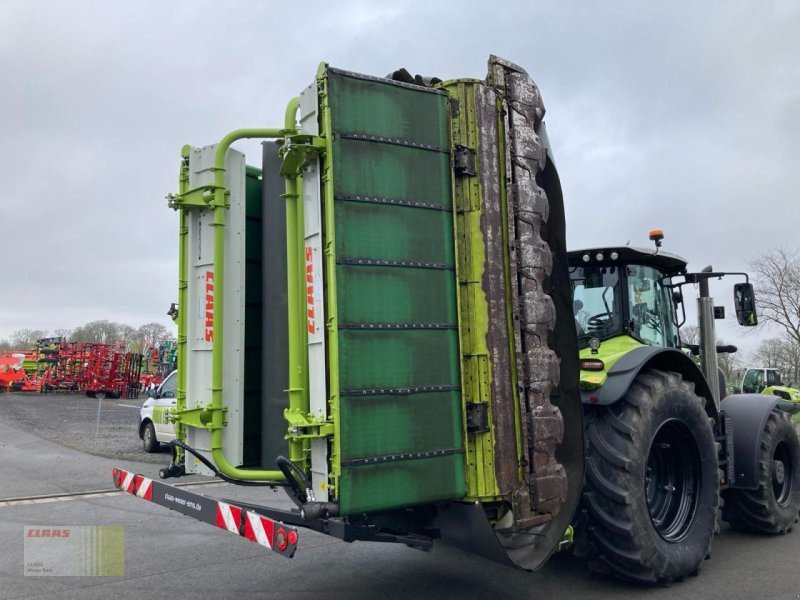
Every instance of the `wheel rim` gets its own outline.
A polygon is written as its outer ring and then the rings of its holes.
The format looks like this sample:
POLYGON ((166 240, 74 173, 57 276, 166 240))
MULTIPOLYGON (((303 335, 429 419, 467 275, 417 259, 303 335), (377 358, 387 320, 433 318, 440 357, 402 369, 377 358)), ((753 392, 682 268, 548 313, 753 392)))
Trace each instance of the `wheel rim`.
POLYGON ((701 463, 696 442, 689 429, 681 421, 671 420, 662 424, 653 439, 648 454, 645 479, 645 495, 652 524, 661 537, 668 542, 679 542, 688 534, 696 514, 701 485, 701 463))
POLYGON ((146 428, 144 432, 144 441, 145 445, 149 446, 151 443, 151 432, 149 428, 146 428))
POLYGON ((777 502, 780 506, 785 506, 789 503, 793 485, 794 471, 791 456, 788 445, 784 442, 780 442, 776 447, 773 457, 772 466, 772 487, 775 498, 777 502))

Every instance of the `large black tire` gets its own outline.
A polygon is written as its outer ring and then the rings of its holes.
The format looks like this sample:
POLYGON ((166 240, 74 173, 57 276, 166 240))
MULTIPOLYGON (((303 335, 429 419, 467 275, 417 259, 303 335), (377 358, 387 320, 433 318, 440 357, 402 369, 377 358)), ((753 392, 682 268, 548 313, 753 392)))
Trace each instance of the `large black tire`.
POLYGON ((146 453, 153 453, 160 449, 160 444, 157 440, 154 426, 152 422, 147 422, 142 431, 143 448, 146 453))
POLYGON ((704 408, 705 400, 694 393, 694 386, 675 373, 647 369, 638 375, 624 397, 613 405, 591 408, 587 412, 587 440, 586 480, 582 503, 588 518, 582 542, 594 571, 609 572, 641 582, 666 583, 696 573, 703 560, 709 555, 716 524, 719 495, 718 457, 712 422, 704 408))
POLYGON ((761 440, 759 462, 758 487, 755 491, 731 488, 723 492, 725 503, 722 518, 735 528, 761 533, 782 534, 789 532, 797 518, 800 507, 800 440, 794 426, 783 411, 774 409, 767 420, 761 440))

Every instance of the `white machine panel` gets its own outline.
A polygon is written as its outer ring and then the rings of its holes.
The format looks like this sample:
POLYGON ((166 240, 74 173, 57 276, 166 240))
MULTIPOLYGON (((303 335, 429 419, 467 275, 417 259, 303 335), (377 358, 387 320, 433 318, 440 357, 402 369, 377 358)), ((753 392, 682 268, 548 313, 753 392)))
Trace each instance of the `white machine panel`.
MULTIPOLYGON (((324 259, 322 231, 320 163, 315 159, 302 174, 304 218, 307 329, 308 339, 309 389, 310 413, 314 417, 324 421, 327 417, 327 386, 326 377, 324 291, 323 264, 324 259)), ((312 439, 311 444, 311 463, 312 485, 317 501, 328 501, 328 442, 324 439, 312 439)), ((318 135, 318 100, 316 85, 312 84, 300 94, 300 128, 305 133, 318 135)))
MULTIPOLYGON (((245 245, 245 158, 243 153, 230 149, 226 158, 225 186, 230 192, 229 200, 230 208, 225 211, 225 249, 224 272, 225 303, 223 309, 224 340, 223 345, 223 404, 228 407, 225 417, 227 424, 223 432, 223 446, 227 461, 234 466, 242 465, 243 440, 244 317, 245 245)), ((213 267, 214 242, 213 209, 189 211, 188 224, 189 268, 187 317, 186 408, 209 405, 211 401, 213 324, 212 318, 215 275, 213 267)), ((189 161, 189 186, 193 189, 205 184, 213 184, 214 176, 213 166, 216 145, 191 150, 189 161)), ((211 433, 203 429, 187 427, 187 444, 211 459, 210 447, 211 433)), ((203 464, 187 453, 185 466, 188 473, 214 475, 203 464)))

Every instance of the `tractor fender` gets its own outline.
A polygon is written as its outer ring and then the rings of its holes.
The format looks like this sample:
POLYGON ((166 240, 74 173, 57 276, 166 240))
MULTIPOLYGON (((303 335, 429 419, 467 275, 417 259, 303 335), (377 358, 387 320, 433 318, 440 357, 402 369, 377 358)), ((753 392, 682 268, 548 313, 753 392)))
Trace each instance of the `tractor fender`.
POLYGON ((759 394, 733 394, 728 396, 721 401, 721 408, 732 430, 726 433, 733 436, 733 458, 735 474, 732 484, 734 488, 754 489, 758 488, 758 477, 761 440, 767 420, 772 411, 781 401, 781 397, 759 394))
POLYGON ((581 391, 582 403, 589 405, 610 405, 622 398, 639 373, 644 369, 649 368, 680 373, 685 380, 694 383, 696 393, 706 399, 705 410, 717 422, 719 415, 707 382, 700 368, 685 354, 679 350, 672 348, 642 346, 627 352, 608 372, 606 382, 597 390, 581 391))

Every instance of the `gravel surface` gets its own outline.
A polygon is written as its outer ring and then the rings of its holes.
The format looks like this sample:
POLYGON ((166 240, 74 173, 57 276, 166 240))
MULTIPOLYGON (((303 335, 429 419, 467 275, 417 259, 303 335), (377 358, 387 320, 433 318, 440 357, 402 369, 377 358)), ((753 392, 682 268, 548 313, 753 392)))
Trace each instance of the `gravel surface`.
POLYGON ((160 452, 149 454, 142 449, 142 443, 138 435, 138 412, 145 399, 144 394, 138 399, 93 399, 81 394, 68 394, 9 393, 0 395, 0 421, 64 446, 87 453, 110 458, 162 464, 168 464, 170 457, 169 447, 163 445, 160 452))

